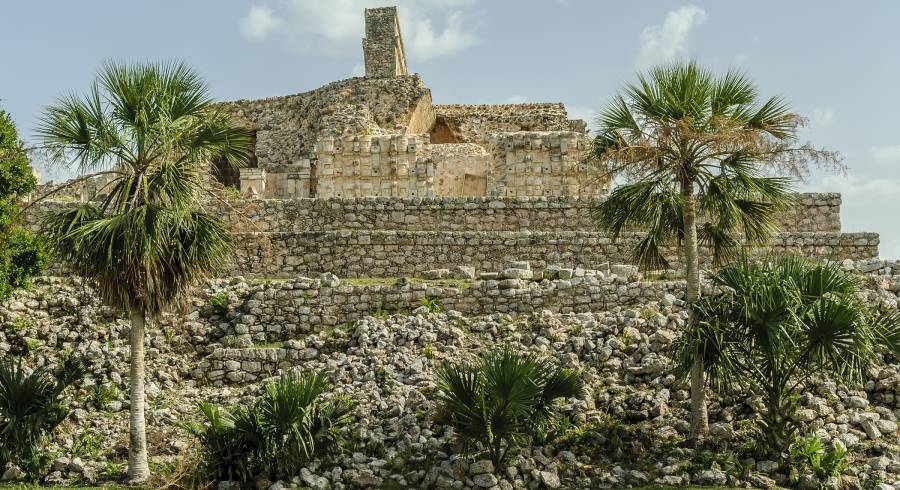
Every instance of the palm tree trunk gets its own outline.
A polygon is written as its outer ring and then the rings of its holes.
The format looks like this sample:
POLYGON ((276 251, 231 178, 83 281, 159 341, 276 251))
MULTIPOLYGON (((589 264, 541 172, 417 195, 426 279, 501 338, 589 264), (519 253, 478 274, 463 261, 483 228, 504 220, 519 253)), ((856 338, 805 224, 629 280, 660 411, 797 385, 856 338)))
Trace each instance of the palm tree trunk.
MULTIPOLYGON (((685 233, 684 240, 685 269, 686 273, 686 298, 688 305, 689 317, 688 322, 694 322, 692 304, 700 298, 700 284, 699 251, 696 221, 696 202, 692 183, 682 183, 683 217, 685 233)), ((691 394, 691 438, 697 440, 705 436, 708 431, 708 416, 707 412, 704 369, 702 359, 696 355, 690 374, 691 394)))
POLYGON ((146 442, 145 402, 144 389, 145 372, 144 363, 144 338, 146 318, 144 309, 134 308, 131 313, 130 352, 130 438, 128 468, 128 479, 132 482, 143 482, 150 476, 146 442))

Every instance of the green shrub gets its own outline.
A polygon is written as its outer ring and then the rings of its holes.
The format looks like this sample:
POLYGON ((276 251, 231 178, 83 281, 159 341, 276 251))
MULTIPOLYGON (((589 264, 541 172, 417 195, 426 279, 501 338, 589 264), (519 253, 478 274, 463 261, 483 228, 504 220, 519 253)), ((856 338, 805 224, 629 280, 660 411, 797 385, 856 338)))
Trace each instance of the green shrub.
POLYGON ((41 237, 17 225, 19 213, 18 201, 33 190, 37 181, 31 170, 26 150, 8 113, 0 109, 0 300, 6 299, 15 290, 26 286, 29 278, 40 271, 46 264, 48 259, 47 246, 41 237))
POLYGON ((761 444, 773 459, 785 460, 801 426, 795 416, 802 387, 809 381, 827 375, 850 386, 861 384, 868 368, 882 362, 879 350, 900 351, 900 314, 895 310, 883 314, 865 301, 864 289, 858 277, 841 269, 839 264, 821 264, 796 256, 785 256, 754 262, 746 258, 727 265, 710 276, 710 281, 721 290, 720 294, 703 298, 691 305, 695 320, 675 344, 679 376, 688 380, 696 361, 701 360, 711 387, 721 393, 738 393, 750 397, 760 397, 766 408, 757 420, 757 431, 761 444))
POLYGON ((60 398, 64 390, 78 380, 82 378, 85 372, 83 362, 70 360, 62 366, 61 374, 57 377, 44 368, 39 368, 27 373, 20 360, 14 361, 10 358, 0 359, 0 468, 4 468, 8 463, 18 464, 29 476, 36 477, 48 459, 43 449, 46 437, 65 419, 69 412, 60 398))
POLYGON ((225 292, 219 292, 209 297, 208 302, 212 308, 214 313, 221 315, 225 315, 227 313, 228 297, 225 292))
POLYGON ((109 407, 110 403, 118 398, 119 392, 117 386, 113 384, 109 384, 107 385, 98 385, 94 387, 91 398, 95 407, 100 410, 105 410, 109 407))
POLYGON ((239 406, 227 411, 204 402, 199 405, 204 420, 202 424, 194 423, 182 424, 186 429, 199 440, 203 449, 204 468, 209 479, 249 481, 262 472, 276 479, 295 476, 308 461, 329 455, 338 450, 342 427, 348 424, 350 419, 350 402, 340 396, 330 401, 321 401, 321 397, 332 385, 323 373, 292 374, 285 375, 267 386, 264 394, 251 406, 239 406))
POLYGON ((100 454, 103 444, 103 440, 101 436, 87 431, 83 431, 74 439, 70 453, 71 458, 79 457, 82 458, 94 459, 100 454))
POLYGON ((823 480, 835 476, 840 476, 848 467, 846 456, 847 452, 845 447, 839 443, 827 450, 821 439, 815 435, 810 435, 799 439, 791 446, 791 458, 796 468, 802 471, 809 471, 819 479, 823 480))
POLYGON ((422 297, 420 301, 422 305, 427 309, 429 313, 441 313, 445 311, 442 305, 438 299, 435 299, 426 297, 422 297))
POLYGON ((557 367, 547 359, 530 354, 523 354, 508 348, 487 353, 476 364, 457 364, 445 363, 438 369, 437 380, 438 398, 441 404, 438 421, 454 428, 467 448, 474 446, 487 453, 497 468, 504 461, 510 449, 527 444, 536 436, 547 433, 554 423, 552 408, 556 399, 578 396, 583 392, 583 385, 578 373, 557 367))

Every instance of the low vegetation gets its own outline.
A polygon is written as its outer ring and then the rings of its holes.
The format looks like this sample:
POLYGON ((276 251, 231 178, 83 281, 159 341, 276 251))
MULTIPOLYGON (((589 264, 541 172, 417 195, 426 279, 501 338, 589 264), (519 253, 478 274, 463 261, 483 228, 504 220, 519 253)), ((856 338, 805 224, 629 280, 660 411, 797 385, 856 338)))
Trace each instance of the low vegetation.
POLYGON ((897 334, 900 329, 900 314, 895 310, 890 313, 880 313, 865 302, 861 283, 858 278, 834 265, 814 263, 795 255, 758 262, 742 260, 726 266, 711 276, 712 283, 722 289, 724 293, 699 300, 695 305, 696 320, 678 342, 680 373, 687 378, 697 358, 702 359, 712 388, 724 393, 733 392, 762 398, 765 408, 757 422, 759 438, 769 456, 785 459, 800 429, 796 416, 799 396, 806 382, 815 376, 828 375, 849 385, 857 384, 863 379, 866 369, 879 361, 878 350, 898 351, 897 334))
POLYGON ((16 464, 32 479, 40 479, 49 457, 44 450, 46 439, 67 416, 69 411, 62 400, 63 392, 76 381, 83 377, 84 371, 82 363, 76 360, 70 360, 60 368, 60 373, 56 375, 45 368, 38 368, 28 372, 19 359, 3 358, 0 362, 0 468, 5 468, 10 463, 16 464))
POLYGON ((202 449, 203 477, 214 480, 233 480, 247 482, 261 474, 287 479, 298 474, 303 465, 312 459, 325 457, 337 450, 341 439, 341 428, 349 423, 351 407, 348 401, 337 396, 328 401, 322 398, 333 385, 323 373, 304 373, 300 374, 286 374, 268 385, 263 395, 251 406, 240 406, 224 409, 205 402, 200 405, 203 423, 190 423, 183 425, 200 443, 202 449))
POLYGON ((552 407, 557 399, 579 396, 584 388, 578 373, 555 366, 550 360, 531 354, 518 353, 508 349, 484 354, 477 363, 445 363, 439 368, 437 376, 438 395, 442 405, 438 417, 439 421, 454 428, 467 450, 486 453, 498 469, 505 460, 511 449, 528 444, 533 439, 547 434, 554 422, 552 407))

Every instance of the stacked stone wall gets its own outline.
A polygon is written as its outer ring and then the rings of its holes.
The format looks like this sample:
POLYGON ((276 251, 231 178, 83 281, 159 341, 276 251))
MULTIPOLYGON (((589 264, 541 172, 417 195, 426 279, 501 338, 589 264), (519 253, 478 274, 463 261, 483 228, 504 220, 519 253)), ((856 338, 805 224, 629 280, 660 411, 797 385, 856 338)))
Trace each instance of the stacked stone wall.
POLYGON ((491 315, 496 313, 518 315, 550 311, 556 313, 581 313, 612 310, 616 308, 656 302, 668 295, 675 299, 683 297, 683 281, 628 281, 623 277, 596 275, 595 271, 581 271, 582 276, 563 280, 546 280, 541 282, 480 280, 458 287, 439 287, 424 282, 389 285, 364 285, 342 284, 333 287, 322 285, 319 280, 302 278, 285 281, 251 284, 248 290, 235 291, 235 301, 224 305, 228 313, 210 321, 219 325, 221 338, 210 338, 210 342, 221 342, 230 335, 248 335, 257 343, 292 339, 330 327, 350 323, 366 316, 410 312, 422 306, 422 298, 427 298, 444 310, 455 311, 467 316, 491 315))
MULTIPOLYGON (((210 203, 210 212, 225 220, 235 232, 292 232, 337 230, 474 231, 590 231, 596 230, 590 211, 602 202, 603 198, 540 197, 502 198, 457 198, 397 199, 391 198, 333 199, 242 199, 221 203, 210 203)), ((796 196, 796 206, 779 216, 778 225, 781 230, 793 232, 841 232, 840 214, 841 198, 838 193, 803 193, 796 196)), ((73 204, 69 202, 47 202, 36 203, 23 216, 25 225, 36 230, 42 216, 73 204)))
MULTIPOLYGON (((495 271, 512 260, 529 260, 539 269, 551 264, 570 264, 593 269, 608 263, 632 263, 632 252, 643 235, 636 233, 625 234, 614 242, 609 234, 598 232, 552 232, 350 231, 286 233, 244 233, 236 235, 239 245, 235 265, 223 274, 274 277, 287 277, 330 271, 344 277, 381 277, 416 276, 425 271, 460 265, 474 266, 478 271, 495 271)), ((791 252, 822 259, 870 259, 878 256, 879 235, 872 233, 781 233, 772 238, 769 246, 753 250, 755 254, 791 252)), ((671 247, 665 253, 673 269, 681 270, 680 253, 671 247)), ((702 261, 708 265, 712 256, 708 250, 701 250, 702 261)))

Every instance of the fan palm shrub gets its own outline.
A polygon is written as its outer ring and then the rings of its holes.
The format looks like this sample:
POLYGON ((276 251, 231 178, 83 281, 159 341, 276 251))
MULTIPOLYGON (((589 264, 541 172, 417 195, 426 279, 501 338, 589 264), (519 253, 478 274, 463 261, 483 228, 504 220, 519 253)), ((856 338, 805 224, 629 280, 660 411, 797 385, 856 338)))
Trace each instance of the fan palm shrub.
POLYGON ((860 280, 835 264, 819 264, 794 255, 756 262, 744 259, 726 266, 711 276, 711 282, 723 292, 700 300, 695 305, 696 320, 677 342, 679 371, 685 377, 691 371, 695 355, 701 355, 712 387, 721 392, 736 392, 761 399, 764 409, 756 423, 762 444, 771 456, 783 457, 795 439, 799 428, 795 418, 799 395, 806 383, 827 375, 849 384, 861 382, 867 368, 880 361, 879 349, 898 351, 897 335, 900 330, 900 314, 896 311, 885 313, 878 312, 866 302, 860 280))
MULTIPOLYGON (((706 247, 715 265, 728 261, 741 247, 741 236, 747 245, 765 244, 776 229, 776 213, 791 204, 791 178, 773 176, 772 171, 803 178, 811 161, 841 166, 837 154, 798 144, 797 129, 804 122, 779 96, 763 100, 748 75, 730 70, 719 77, 692 62, 680 62, 651 68, 647 74, 639 74, 637 83, 629 83, 597 117, 598 132, 589 151, 589 157, 599 161, 611 177, 623 177, 626 183, 614 189, 607 199, 595 209, 594 218, 599 227, 611 232, 615 241, 625 231, 640 231, 645 233, 633 251, 633 262, 646 269, 665 269, 670 267, 666 252, 669 247, 680 246, 686 280, 686 300, 689 306, 700 297, 700 246, 706 247)), ((691 437, 700 438, 708 432, 703 367, 698 356, 691 377, 691 437)))
POLYGON ((200 404, 203 423, 188 423, 183 426, 200 441, 203 450, 207 475, 210 479, 248 481, 263 472, 277 478, 289 478, 297 475, 302 467, 312 459, 329 455, 339 448, 341 429, 350 422, 351 405, 345 398, 337 397, 327 402, 321 397, 332 388, 332 384, 322 372, 290 373, 267 385, 264 394, 251 406, 240 406, 227 411, 206 403, 200 404))
POLYGON ((60 370, 60 375, 56 376, 46 368, 41 367, 29 372, 24 368, 20 359, 4 358, 0 360, 0 471, 10 463, 17 464, 34 478, 45 463, 45 458, 41 453, 44 440, 67 416, 69 412, 62 399, 63 391, 85 375, 84 365, 79 361, 71 359, 64 363, 60 370))
POLYGON ((233 247, 229 231, 219 219, 202 211, 203 196, 209 187, 213 162, 223 158, 236 166, 249 157, 251 134, 233 123, 229 116, 212 103, 207 87, 195 73, 184 64, 127 64, 106 63, 89 91, 84 96, 66 96, 45 111, 38 132, 44 147, 56 163, 73 166, 80 172, 107 176, 110 182, 98 193, 107 197, 101 202, 84 204, 51 216, 46 226, 55 254, 76 273, 93 281, 99 295, 107 305, 130 313, 130 442, 128 474, 130 481, 144 481, 149 475, 145 432, 144 365, 144 338, 146 323, 184 299, 191 288, 227 259, 233 247))
POLYGON ((468 450, 473 447, 486 452, 496 467, 500 466, 511 449, 526 444, 534 437, 547 432, 553 423, 553 404, 557 399, 581 396, 583 384, 578 373, 558 367, 548 359, 531 354, 524 354, 507 347, 501 350, 486 353, 475 363, 443 363, 437 371, 437 391, 441 406, 438 421, 454 428, 468 450))

